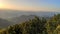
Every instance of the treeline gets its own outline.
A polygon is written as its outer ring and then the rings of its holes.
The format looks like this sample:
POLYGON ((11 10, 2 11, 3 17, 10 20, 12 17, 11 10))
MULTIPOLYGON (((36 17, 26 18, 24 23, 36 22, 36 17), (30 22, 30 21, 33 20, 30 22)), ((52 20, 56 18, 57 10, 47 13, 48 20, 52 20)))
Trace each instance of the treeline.
POLYGON ((2 31, 1 33, 0 31, 0 34, 60 34, 60 14, 56 15, 55 15, 48 20, 46 18, 42 17, 43 18, 38 18, 36 15, 35 18, 31 20, 23 22, 24 23, 13 25, 14 26, 10 26, 2 31))

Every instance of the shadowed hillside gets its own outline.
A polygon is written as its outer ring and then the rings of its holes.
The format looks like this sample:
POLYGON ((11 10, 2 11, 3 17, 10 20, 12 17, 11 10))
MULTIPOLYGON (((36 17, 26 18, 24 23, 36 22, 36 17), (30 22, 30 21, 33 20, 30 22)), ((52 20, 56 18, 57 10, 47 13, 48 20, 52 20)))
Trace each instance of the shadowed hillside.
POLYGON ((16 24, 12 26, 9 26, 8 28, 0 30, 0 34, 60 34, 60 14, 56 14, 58 15, 55 15, 49 19, 48 20, 45 18, 44 17, 40 18, 36 16, 35 17, 34 19, 31 19, 20 24, 16 24))

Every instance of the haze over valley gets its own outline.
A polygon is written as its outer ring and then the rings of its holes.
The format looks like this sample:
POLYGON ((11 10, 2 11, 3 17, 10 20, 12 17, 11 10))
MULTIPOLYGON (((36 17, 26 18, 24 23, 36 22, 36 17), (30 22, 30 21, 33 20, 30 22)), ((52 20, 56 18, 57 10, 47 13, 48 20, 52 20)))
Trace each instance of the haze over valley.
POLYGON ((1 23, 0 27, 5 28, 3 27, 8 27, 10 25, 15 24, 19 24, 20 22, 29 21, 27 20, 32 19, 36 16, 39 16, 39 18, 43 17, 47 18, 48 16, 48 18, 54 16, 55 14, 59 14, 60 12, 43 12, 45 11, 34 12, 30 11, 32 12, 27 11, 23 11, 15 10, 6 10, 2 9, 4 10, 0 10, 0 25, 1 23))
POLYGON ((60 34, 60 0, 0 0, 0 34, 60 34))

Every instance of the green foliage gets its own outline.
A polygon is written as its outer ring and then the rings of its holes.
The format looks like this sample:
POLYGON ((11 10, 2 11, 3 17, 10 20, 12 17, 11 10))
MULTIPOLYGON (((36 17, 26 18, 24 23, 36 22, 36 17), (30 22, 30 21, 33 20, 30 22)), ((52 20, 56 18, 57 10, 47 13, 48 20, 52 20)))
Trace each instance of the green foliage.
POLYGON ((54 33, 56 30, 57 26, 59 26, 60 24, 60 14, 56 15, 53 16, 55 17, 53 17, 47 21, 46 26, 48 34, 51 33, 49 34, 54 34, 54 33))
POLYGON ((60 33, 60 14, 56 15, 53 16, 53 17, 48 20, 46 18, 42 17, 43 18, 38 18, 36 15, 35 18, 31 20, 23 22, 24 23, 13 25, 14 26, 9 26, 8 29, 7 27, 5 31, 4 29, 1 33, 0 31, 0 34, 60 34, 59 31, 60 33))

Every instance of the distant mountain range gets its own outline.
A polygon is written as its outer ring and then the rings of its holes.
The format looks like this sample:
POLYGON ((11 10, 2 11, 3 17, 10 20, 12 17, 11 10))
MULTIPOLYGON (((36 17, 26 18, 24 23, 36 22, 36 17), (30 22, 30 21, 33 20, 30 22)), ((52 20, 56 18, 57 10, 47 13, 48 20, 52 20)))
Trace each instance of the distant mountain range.
POLYGON ((36 16, 34 15, 21 15, 23 16, 15 17, 7 20, 14 22, 15 23, 17 23, 27 21, 30 19, 32 19, 36 16))
POLYGON ((0 28, 4 28, 10 26, 10 25, 19 24, 23 22, 30 20, 28 19, 32 19, 36 16, 32 15, 26 16, 27 15, 23 15, 19 17, 15 17, 7 20, 3 19, 0 19, 0 28))
POLYGON ((32 15, 43 16, 49 16, 50 17, 54 15, 55 14, 60 13, 60 12, 54 12, 50 11, 52 12, 46 11, 47 12, 41 11, 38 12, 37 10, 36 12, 32 11, 21 11, 15 10, 11 10, 7 9, 9 10, 5 9, 0 9, 0 18, 6 19, 9 18, 18 17, 22 15, 32 15))
POLYGON ((1 19, 0 17, 0 28, 4 28, 10 26, 8 25, 12 25, 12 22, 8 21, 9 20, 1 19))
POLYGON ((24 11, 12 10, 1 10, 0 8, 0 28, 8 27, 10 25, 14 24, 18 24, 22 22, 26 21, 30 19, 32 19, 36 16, 34 15, 41 17, 51 17, 55 14, 56 14, 60 13, 60 12, 41 12, 43 11, 39 12, 34 12, 30 11, 32 12, 28 11, 24 11))

